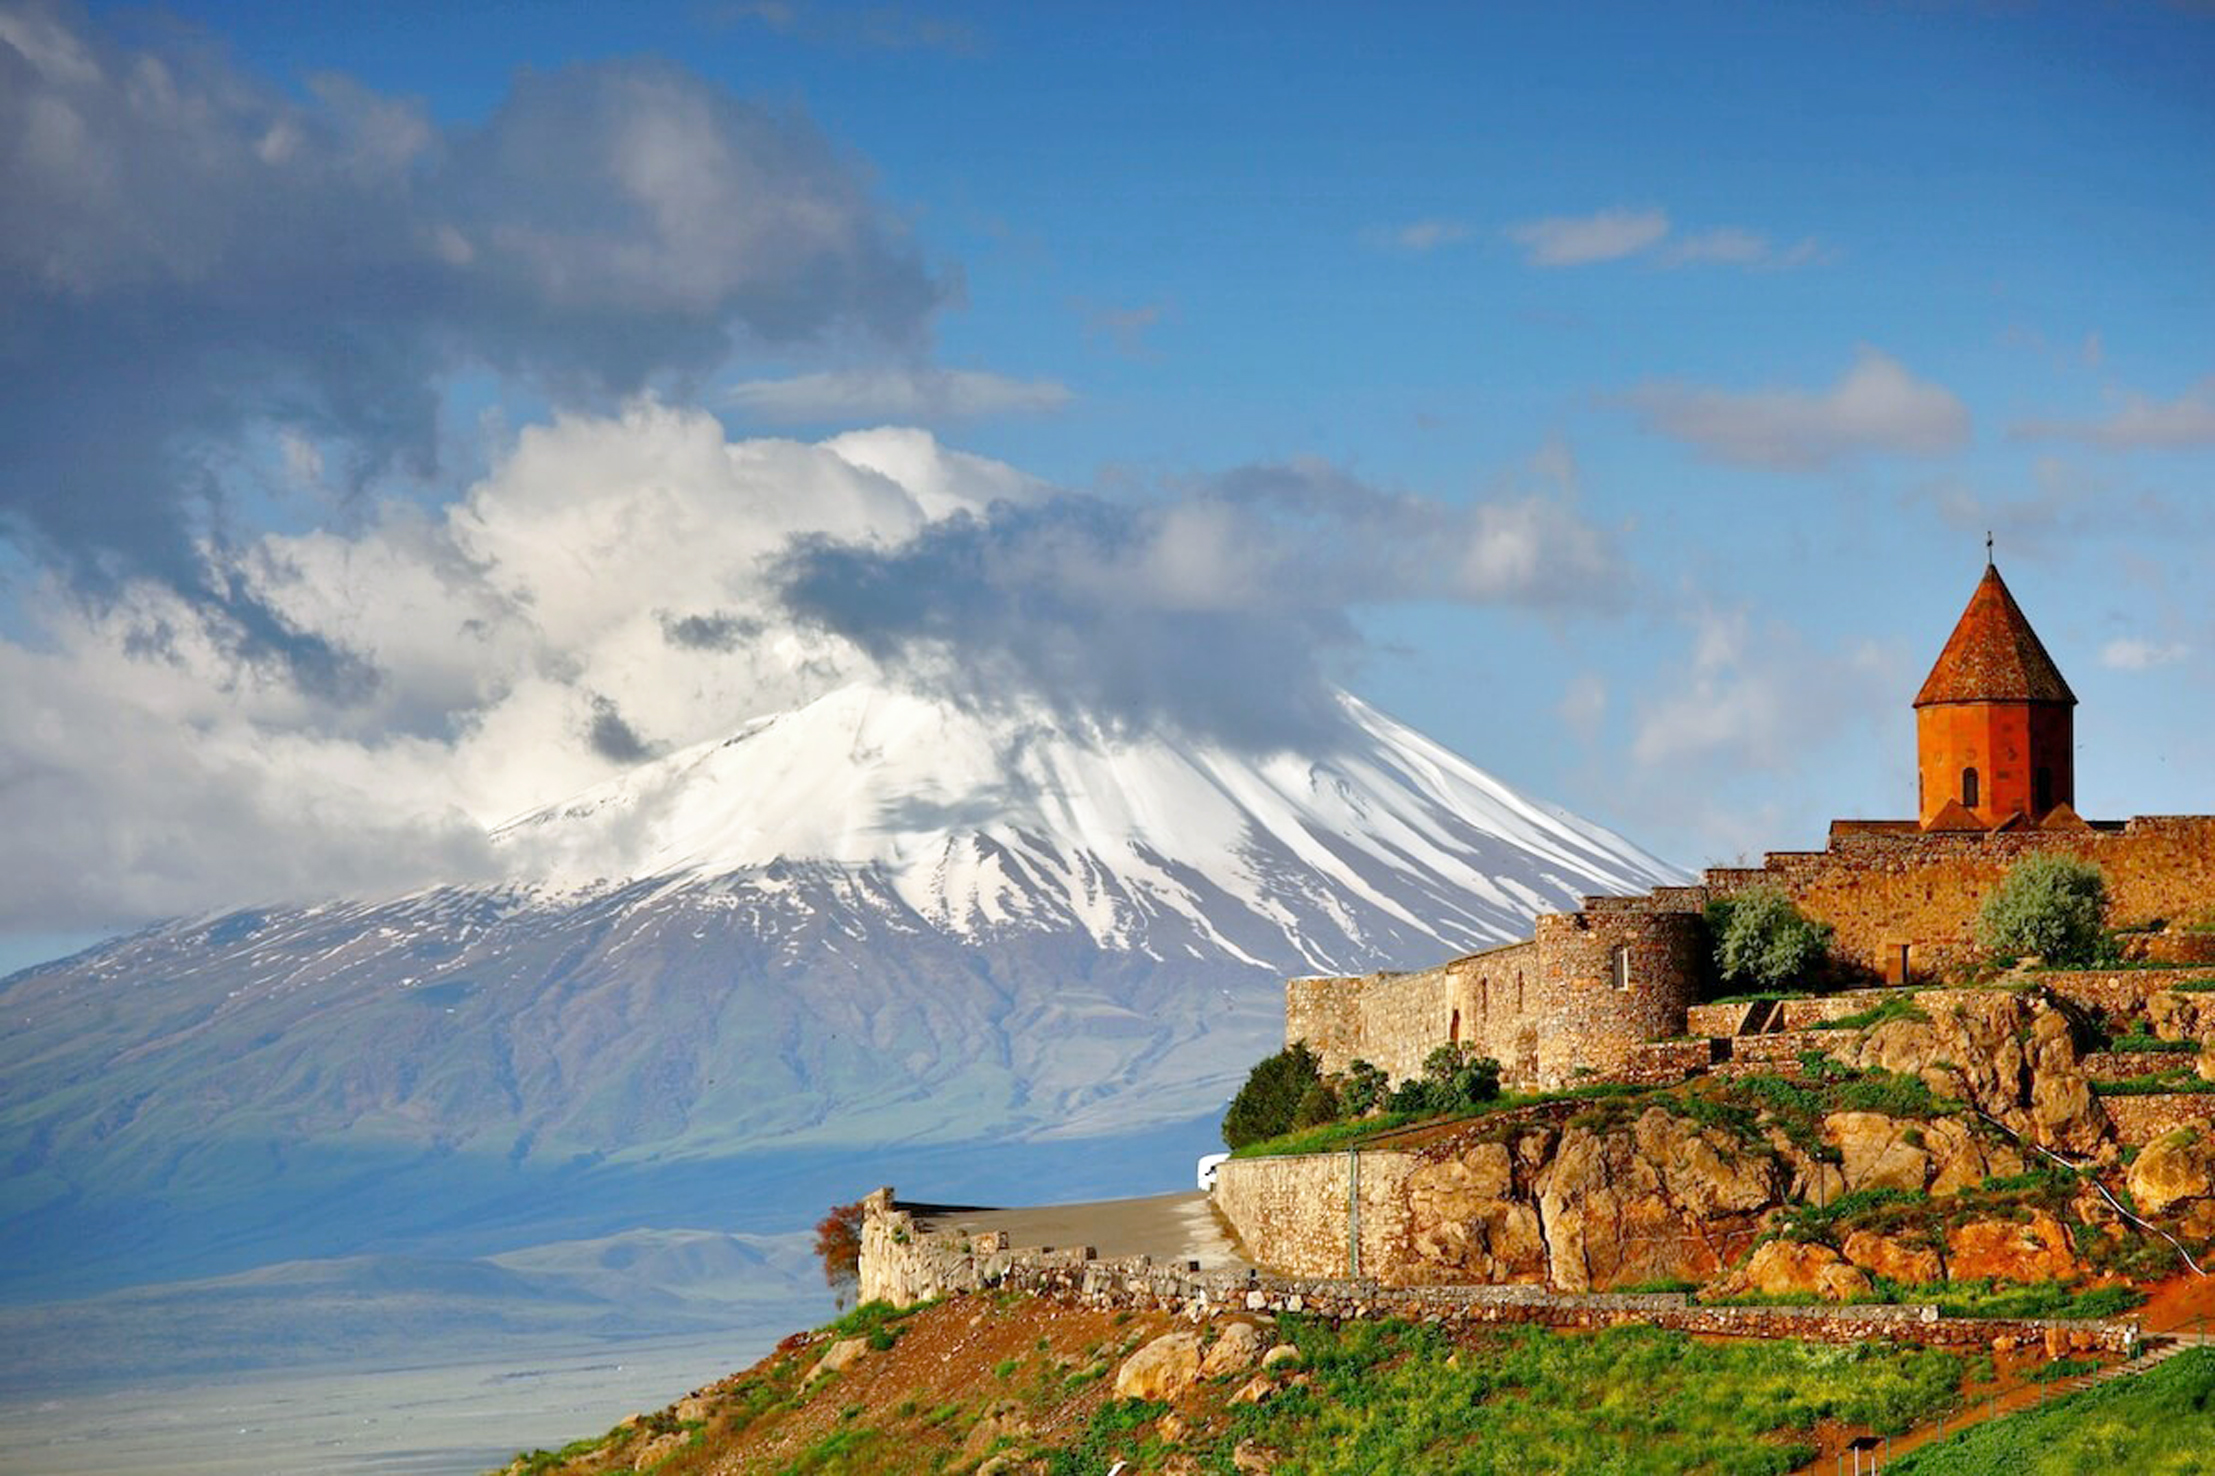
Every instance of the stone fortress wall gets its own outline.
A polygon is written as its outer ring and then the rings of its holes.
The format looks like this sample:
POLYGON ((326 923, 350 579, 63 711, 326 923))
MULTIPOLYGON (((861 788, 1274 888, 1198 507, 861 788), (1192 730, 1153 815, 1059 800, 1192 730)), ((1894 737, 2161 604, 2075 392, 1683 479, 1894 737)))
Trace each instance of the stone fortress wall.
POLYGON ((1975 918, 1984 898, 2016 863, 2036 853, 2072 856, 2101 866, 2110 883, 2111 923, 2122 928, 2201 915, 2215 904, 2215 816, 2161 816, 2114 824, 1974 831, 1922 830, 1912 822, 1836 821, 1823 851, 1770 853, 1761 867, 1709 869, 1699 885, 1660 888, 1639 897, 1588 897, 1579 912, 1538 917, 1533 938, 1417 972, 1287 981, 1285 1042, 1306 1041, 1331 1073, 1363 1058, 1398 1080, 1420 1074, 1423 1058, 1441 1042, 1462 1041, 1502 1062, 1504 1082, 1515 1089, 1555 1089, 1585 1075, 1610 1077, 1634 1070, 1646 1043, 1683 1035, 1708 973, 1702 909, 1711 901, 1768 885, 1835 930, 1833 956, 1843 972, 1870 982, 1928 982, 1973 953, 1975 918))

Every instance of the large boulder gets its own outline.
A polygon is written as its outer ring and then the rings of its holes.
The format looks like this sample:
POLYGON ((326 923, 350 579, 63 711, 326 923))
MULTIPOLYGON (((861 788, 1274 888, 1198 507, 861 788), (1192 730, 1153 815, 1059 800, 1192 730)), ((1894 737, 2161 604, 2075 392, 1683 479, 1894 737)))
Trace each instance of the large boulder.
POLYGON ((2083 1269, 2075 1253, 2067 1227, 2046 1210, 2034 1210, 2027 1221, 1980 1220, 1953 1227, 1947 1231, 1947 1266, 1953 1278, 1960 1280, 1992 1279, 2027 1283, 2074 1280, 2083 1269))
POLYGON ((1173 1403, 1192 1387, 1200 1375, 1201 1361, 1200 1339, 1195 1332, 1179 1331, 1160 1336, 1129 1355, 1118 1371, 1115 1383, 1115 1397, 1173 1403))
POLYGON ((2127 1185, 2138 1207, 2147 1215, 2163 1215, 2179 1208, 2191 1208, 2191 1202, 2215 1198, 2215 1145, 2195 1129, 2182 1129, 2166 1135, 2145 1146, 2128 1168, 2127 1185))
POLYGON ((1855 1111, 1829 1114, 1823 1121, 1823 1137, 1840 1150, 1843 1181, 1848 1191, 1883 1189, 1919 1191, 1925 1187, 1930 1171, 1930 1156, 1920 1144, 1928 1140, 1922 1123, 1897 1120, 1880 1113, 1855 1111))
POLYGON ((1831 1302, 1853 1301, 1872 1291, 1868 1277, 1827 1245, 1773 1239, 1756 1246, 1746 1263, 1715 1284, 1711 1291, 1725 1297, 1750 1295, 1779 1296, 1812 1295, 1831 1302))
POLYGON ((1200 1367, 1201 1377, 1215 1378, 1239 1371, 1254 1363, 1268 1346, 1268 1342, 1261 1330, 1253 1323, 1236 1319, 1225 1324, 1207 1350, 1200 1367))
POLYGON ((1846 1261, 1872 1275, 1905 1285, 1919 1285, 1945 1280, 1946 1270, 1940 1251, 1918 1236, 1889 1234, 1867 1229, 1856 1229, 1845 1237, 1842 1252, 1846 1261))
POLYGON ((1977 1186, 1990 1177, 2020 1175, 2026 1168, 2022 1153, 2010 1142, 1980 1135, 1960 1120, 1949 1118, 1930 1121, 1921 1125, 1932 1170, 1928 1191, 1935 1195, 1948 1195, 1977 1186))

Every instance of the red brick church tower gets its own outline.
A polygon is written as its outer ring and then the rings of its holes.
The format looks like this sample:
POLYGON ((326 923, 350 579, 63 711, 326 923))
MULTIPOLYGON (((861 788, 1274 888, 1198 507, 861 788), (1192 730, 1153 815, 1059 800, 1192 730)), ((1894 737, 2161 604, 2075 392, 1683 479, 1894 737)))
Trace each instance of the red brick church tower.
POLYGON ((1923 830, 1991 829, 2022 825, 2081 826, 2073 808, 2073 709, 2077 700, 1994 566, 1989 561, 1985 573, 1916 699, 1919 784, 1918 817, 1923 830))

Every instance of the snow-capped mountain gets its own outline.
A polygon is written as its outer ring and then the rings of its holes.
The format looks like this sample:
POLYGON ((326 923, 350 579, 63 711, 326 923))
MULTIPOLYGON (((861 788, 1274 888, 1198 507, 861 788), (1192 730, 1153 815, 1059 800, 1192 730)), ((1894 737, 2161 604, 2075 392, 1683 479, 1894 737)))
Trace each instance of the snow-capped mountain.
POLYGON ((878 877, 900 904, 938 931, 972 941, 1017 932, 1063 934, 1158 958, 1218 955, 1262 969, 1349 969, 1506 940, 1522 933, 1534 911, 1571 905, 1583 893, 1646 889, 1670 869, 1611 832, 1521 796, 1444 748, 1345 695, 1343 737, 1322 752, 1255 755, 1148 734, 1125 736, 1042 711, 987 715, 904 691, 861 683, 652 763, 498 830, 522 874, 575 886, 652 877, 688 885, 798 861, 833 863, 878 877))
POLYGON ((1523 933, 1533 912, 1671 879, 1671 869, 1610 832, 1530 799, 1349 697, 1336 738, 1307 752, 1257 756, 1015 710, 989 713, 865 684, 652 762, 499 829, 517 881, 392 899, 267 908, 159 927, 0 982, 0 1237, 20 1275, 54 1280, 56 1262, 180 1274, 410 1243, 435 1227, 458 1254, 660 1224, 697 1224, 702 1188, 746 1229, 803 1224, 864 1157, 1067 1134, 1125 1141, 1212 1118, 1247 1066, 1278 1039, 1284 974, 1419 965, 1523 933))

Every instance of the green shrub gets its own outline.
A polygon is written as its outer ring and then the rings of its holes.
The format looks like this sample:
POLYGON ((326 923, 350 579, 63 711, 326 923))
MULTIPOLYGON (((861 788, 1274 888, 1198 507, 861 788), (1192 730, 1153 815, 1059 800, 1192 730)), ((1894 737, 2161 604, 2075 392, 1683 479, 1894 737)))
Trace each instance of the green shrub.
POLYGON ((1221 1131, 1226 1146, 1234 1150, 1264 1139, 1282 1135, 1293 1128, 1300 1103, 1309 1086, 1320 1081, 1318 1060, 1302 1041, 1256 1063, 1226 1112, 1221 1131))
POLYGON ((1389 1090, 1388 1078, 1382 1070, 1366 1060, 1356 1059, 1350 1062, 1339 1092, 1340 1107, 1345 1116, 1363 1117, 1383 1104, 1389 1090))
POLYGON ((1799 979, 1822 963, 1830 948, 1832 928, 1806 918, 1781 890, 1771 887, 1755 887, 1725 902, 1711 905, 1708 913, 1717 975, 1727 982, 1771 989, 1799 979))
POLYGON ((1978 943, 1995 954, 2020 956, 2033 953, 2056 965, 2087 965, 2098 959, 2104 940, 2102 926, 2108 902, 2105 874, 2096 866, 2065 856, 2033 856, 2015 865, 1981 907, 1977 923, 1978 943))
POLYGON ((1292 1123, 1293 1129, 1302 1129, 1324 1125, 1336 1121, 1340 1115, 1339 1097, 1325 1081, 1317 1080, 1309 1082, 1296 1105, 1292 1123))

